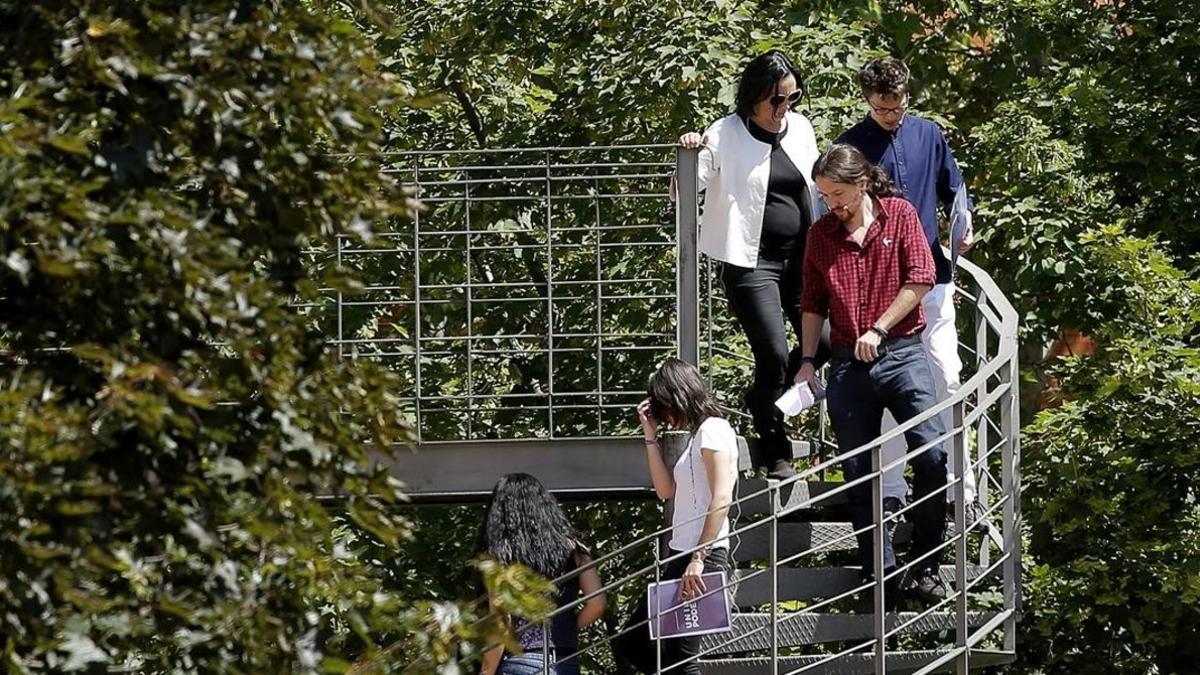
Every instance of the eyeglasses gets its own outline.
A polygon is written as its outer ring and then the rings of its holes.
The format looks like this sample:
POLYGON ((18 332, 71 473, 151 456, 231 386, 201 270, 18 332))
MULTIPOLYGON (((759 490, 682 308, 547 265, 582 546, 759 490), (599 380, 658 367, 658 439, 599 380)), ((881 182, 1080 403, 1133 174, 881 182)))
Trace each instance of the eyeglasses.
POLYGON ((880 115, 896 115, 904 113, 908 107, 909 100, 906 95, 901 104, 901 105, 894 107, 877 107, 871 104, 869 100, 867 102, 872 111, 880 115))
POLYGON ((772 107, 777 107, 786 101, 790 104, 797 102, 803 93, 799 88, 788 95, 777 94, 770 97, 768 100, 772 107))

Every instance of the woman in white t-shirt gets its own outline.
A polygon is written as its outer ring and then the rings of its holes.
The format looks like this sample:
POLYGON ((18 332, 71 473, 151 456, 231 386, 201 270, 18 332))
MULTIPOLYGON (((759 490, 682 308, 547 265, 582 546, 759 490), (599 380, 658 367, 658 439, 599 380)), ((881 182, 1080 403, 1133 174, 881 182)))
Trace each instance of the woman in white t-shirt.
MULTIPOLYGON (((656 492, 661 500, 674 499, 669 558, 660 577, 664 579, 682 578, 682 597, 697 597, 707 590, 701 577, 703 573, 724 570, 728 564, 729 526, 728 513, 737 479, 738 447, 735 433, 708 391, 698 368, 679 359, 669 358, 649 377, 648 398, 640 403, 637 410, 645 439, 649 472, 656 492), (692 433, 687 448, 670 467, 664 461, 657 439, 660 420, 675 429, 692 433)), ((619 665, 627 670, 631 667, 645 673, 654 671, 656 660, 647 625, 624 633, 615 640, 614 649, 619 665)), ((661 640, 663 673, 699 675, 700 670, 695 658, 701 649, 699 636, 661 640)), ((644 621, 647 614, 645 597, 630 617, 628 626, 644 621)))

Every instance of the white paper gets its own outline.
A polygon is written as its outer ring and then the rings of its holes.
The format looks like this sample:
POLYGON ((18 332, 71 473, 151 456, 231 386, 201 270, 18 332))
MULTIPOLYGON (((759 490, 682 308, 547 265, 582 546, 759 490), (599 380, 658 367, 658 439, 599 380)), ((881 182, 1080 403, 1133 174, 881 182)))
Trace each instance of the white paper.
POLYGON ((807 382, 795 384, 790 388, 775 402, 775 406, 788 416, 793 416, 812 406, 818 401, 824 398, 824 389, 818 380, 815 393, 807 382))
POLYGON ((951 269, 956 268, 960 245, 966 234, 967 220, 970 209, 970 202, 965 182, 957 191, 951 210, 950 219, 951 223, 950 232, 950 239, 951 269))

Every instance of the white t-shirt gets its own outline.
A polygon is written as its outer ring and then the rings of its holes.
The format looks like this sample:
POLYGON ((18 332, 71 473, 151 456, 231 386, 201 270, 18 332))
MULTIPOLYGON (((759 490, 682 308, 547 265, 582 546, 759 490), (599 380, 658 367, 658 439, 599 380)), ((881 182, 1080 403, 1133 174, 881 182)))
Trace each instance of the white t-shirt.
MULTIPOLYGON (((716 453, 719 467, 728 472, 732 484, 736 484, 738 467, 738 446, 735 432, 725 419, 710 417, 704 421, 690 441, 687 450, 681 454, 673 469, 675 489, 670 548, 680 551, 691 549, 698 544, 703 530, 705 518, 701 516, 709 510, 711 501, 710 484, 702 454, 702 448, 716 453)), ((728 548, 729 522, 727 518, 712 546, 716 548, 728 548)))

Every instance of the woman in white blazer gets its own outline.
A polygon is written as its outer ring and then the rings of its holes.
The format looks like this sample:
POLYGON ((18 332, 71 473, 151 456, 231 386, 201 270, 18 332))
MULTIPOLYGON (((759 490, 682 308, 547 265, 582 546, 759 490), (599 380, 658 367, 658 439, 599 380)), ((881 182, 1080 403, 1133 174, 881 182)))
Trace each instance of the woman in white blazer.
POLYGON ((713 123, 704 133, 684 133, 678 141, 684 148, 699 148, 699 188, 705 192, 699 237, 699 250, 722 263, 721 277, 731 309, 748 338, 755 361, 754 381, 745 398, 761 443, 756 462, 767 467, 769 476, 781 479, 795 474, 783 417, 773 404, 790 383, 789 373, 798 370, 800 363, 790 363, 784 315, 792 326, 798 346, 801 327, 799 304, 802 264, 808 227, 819 218, 820 201, 810 173, 819 153, 809 119, 791 109, 804 93, 802 74, 785 54, 773 50, 751 60, 742 73, 736 97, 736 112, 713 123))

